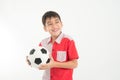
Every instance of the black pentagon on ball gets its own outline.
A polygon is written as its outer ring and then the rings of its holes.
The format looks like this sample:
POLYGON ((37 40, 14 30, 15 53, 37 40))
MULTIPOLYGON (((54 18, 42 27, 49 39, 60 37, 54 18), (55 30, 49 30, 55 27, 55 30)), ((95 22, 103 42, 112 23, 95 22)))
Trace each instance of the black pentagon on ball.
POLYGON ((41 51, 43 54, 47 54, 47 49, 46 51, 43 47, 41 50, 41 51))
POLYGON ((41 62, 42 64, 42 62, 41 58, 35 58, 35 61, 34 61, 38 66, 41 62))
POLYGON ((32 55, 34 54, 35 50, 36 49, 32 49, 29 54, 32 55))
POLYGON ((50 62, 50 58, 47 58, 49 59, 45 62, 48 63, 50 62))

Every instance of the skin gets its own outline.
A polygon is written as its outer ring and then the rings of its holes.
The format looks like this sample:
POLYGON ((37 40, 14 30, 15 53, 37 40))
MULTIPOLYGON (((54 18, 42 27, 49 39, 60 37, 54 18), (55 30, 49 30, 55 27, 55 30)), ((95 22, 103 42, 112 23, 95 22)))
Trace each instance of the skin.
MULTIPOLYGON (((50 17, 52 18, 47 18, 46 21, 46 25, 45 23, 44 29, 47 33, 48 31, 51 36, 52 40, 52 45, 54 42, 60 34, 63 26, 62 22, 58 19, 60 18, 54 17, 50 17)), ((54 60, 50 54, 50 60, 51 58, 50 63, 46 64, 43 64, 37 68, 41 69, 39 70, 44 70, 50 68, 55 68, 53 67, 60 68, 64 68, 71 69, 76 68, 78 64, 77 59, 72 60, 70 61, 64 62, 60 62, 54 61, 54 60)))

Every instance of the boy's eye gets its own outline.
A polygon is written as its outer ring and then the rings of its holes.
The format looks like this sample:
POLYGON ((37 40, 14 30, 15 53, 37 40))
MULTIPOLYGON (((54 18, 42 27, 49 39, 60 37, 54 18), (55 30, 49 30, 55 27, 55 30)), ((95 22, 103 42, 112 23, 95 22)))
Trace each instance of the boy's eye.
POLYGON ((50 22, 48 25, 52 25, 50 22))
POLYGON ((51 23, 47 23, 48 26, 53 24, 51 23))
POLYGON ((56 23, 59 23, 59 21, 56 21, 56 23))

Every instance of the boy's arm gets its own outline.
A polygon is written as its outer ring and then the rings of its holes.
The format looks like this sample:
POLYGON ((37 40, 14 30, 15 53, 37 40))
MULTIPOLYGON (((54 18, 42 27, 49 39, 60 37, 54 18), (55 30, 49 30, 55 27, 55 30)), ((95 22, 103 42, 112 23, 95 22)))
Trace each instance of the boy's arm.
POLYGON ((67 68, 71 69, 76 68, 78 64, 77 59, 75 59, 70 61, 64 62, 56 62, 56 61, 53 63, 54 64, 49 67, 63 68, 67 68))
POLYGON ((76 68, 78 64, 77 59, 71 60, 72 61, 62 62, 58 62, 53 60, 53 59, 52 57, 50 63, 46 64, 44 64, 40 66, 39 67, 40 70, 44 70, 50 68, 66 68, 71 69, 76 68))

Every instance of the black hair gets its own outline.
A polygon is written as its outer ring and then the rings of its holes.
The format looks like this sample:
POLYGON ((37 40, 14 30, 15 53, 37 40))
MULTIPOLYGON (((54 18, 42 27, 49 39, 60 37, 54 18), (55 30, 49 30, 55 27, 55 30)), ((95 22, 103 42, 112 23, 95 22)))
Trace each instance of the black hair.
POLYGON ((54 17, 58 17, 61 22, 61 20, 60 16, 57 12, 53 11, 47 11, 42 17, 42 22, 45 27, 46 19, 49 18, 54 17))

